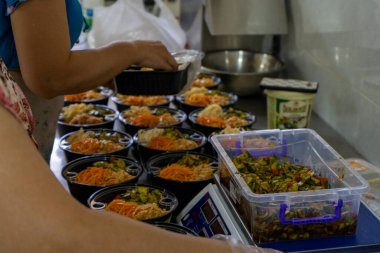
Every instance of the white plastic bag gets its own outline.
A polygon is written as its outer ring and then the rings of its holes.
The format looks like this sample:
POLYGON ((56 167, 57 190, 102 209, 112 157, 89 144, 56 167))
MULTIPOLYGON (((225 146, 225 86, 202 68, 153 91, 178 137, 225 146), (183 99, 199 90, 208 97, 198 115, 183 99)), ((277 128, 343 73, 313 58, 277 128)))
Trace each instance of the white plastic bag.
POLYGON ((161 0, 155 0, 156 4, 160 9, 160 14, 158 17, 146 11, 143 4, 142 0, 117 0, 117 2, 108 7, 98 7, 94 9, 93 26, 89 34, 88 40, 90 47, 100 47, 110 43, 110 42, 124 40, 128 41, 133 40, 159 40, 167 47, 169 51, 175 51, 183 49, 186 43, 186 35, 171 12, 161 0))

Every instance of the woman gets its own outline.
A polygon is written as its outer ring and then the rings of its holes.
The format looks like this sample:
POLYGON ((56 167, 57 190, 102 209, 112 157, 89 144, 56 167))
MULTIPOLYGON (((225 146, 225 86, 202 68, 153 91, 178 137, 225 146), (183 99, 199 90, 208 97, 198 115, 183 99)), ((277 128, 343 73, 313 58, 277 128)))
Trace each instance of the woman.
POLYGON ((272 250, 243 245, 231 239, 224 241, 213 240, 197 237, 181 235, 163 230, 150 225, 109 212, 96 211, 86 208, 73 199, 64 189, 56 179, 40 154, 32 138, 33 126, 33 119, 28 102, 19 88, 8 73, 6 68, 0 58, 0 117, 2 121, 0 125, 0 201, 2 205, 0 209, 1 224, 0 229, 0 252, 133 252, 153 252, 160 253, 179 252, 183 253, 192 252, 218 253, 229 252, 235 253, 276 252, 272 250))
POLYGON ((36 125, 35 136, 39 144, 40 150, 47 161, 49 161, 56 128, 58 115, 63 104, 63 99, 62 95, 82 92, 96 87, 105 83, 132 64, 166 70, 177 69, 177 63, 167 50, 162 43, 150 41, 116 42, 102 48, 89 50, 72 51, 71 48, 79 37, 83 24, 82 10, 78 0, 0 0, 0 56, 11 71, 12 75, 23 90, 31 104, 32 109, 36 119, 36 125))

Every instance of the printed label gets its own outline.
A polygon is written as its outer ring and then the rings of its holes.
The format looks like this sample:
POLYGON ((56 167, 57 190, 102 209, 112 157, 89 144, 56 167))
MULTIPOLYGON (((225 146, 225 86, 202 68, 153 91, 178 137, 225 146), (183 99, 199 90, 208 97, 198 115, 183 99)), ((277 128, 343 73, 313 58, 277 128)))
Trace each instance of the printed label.
POLYGON ((276 108, 276 128, 282 129, 299 128, 306 128, 308 125, 309 114, 311 113, 311 104, 309 100, 289 100, 277 99, 276 108))

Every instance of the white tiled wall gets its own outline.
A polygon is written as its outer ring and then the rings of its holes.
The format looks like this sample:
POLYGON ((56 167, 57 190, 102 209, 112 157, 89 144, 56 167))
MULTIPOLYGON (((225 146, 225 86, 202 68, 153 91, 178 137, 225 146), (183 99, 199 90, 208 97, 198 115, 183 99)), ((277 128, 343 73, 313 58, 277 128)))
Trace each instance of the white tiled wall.
POLYGON ((283 37, 283 57, 287 63, 289 76, 319 82, 320 88, 315 99, 314 111, 335 129, 369 161, 377 166, 380 166, 380 0, 288 0, 287 4, 289 24, 289 34, 283 37))

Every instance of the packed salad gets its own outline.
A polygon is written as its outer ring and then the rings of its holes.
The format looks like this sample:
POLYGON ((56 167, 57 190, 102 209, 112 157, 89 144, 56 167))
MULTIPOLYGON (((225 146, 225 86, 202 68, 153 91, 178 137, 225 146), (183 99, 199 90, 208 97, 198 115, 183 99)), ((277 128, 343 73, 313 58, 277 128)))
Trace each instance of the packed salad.
POLYGON ((99 161, 92 163, 92 165, 87 167, 83 170, 76 174, 75 178, 75 182, 77 183, 89 185, 106 186, 117 184, 128 181, 136 177, 135 175, 131 175, 128 171, 128 167, 124 159, 116 158, 111 156, 109 161, 99 161))
POLYGON ((212 165, 212 160, 206 157, 194 154, 186 154, 177 161, 166 166, 159 172, 159 177, 171 180, 178 181, 194 181, 207 180, 212 178, 215 170, 212 165))
POLYGON ((105 210, 114 212, 119 214, 125 216, 138 220, 145 220, 157 218, 162 216, 168 213, 167 209, 160 207, 160 202, 164 197, 163 193, 160 190, 143 186, 138 186, 133 189, 129 189, 124 193, 117 196, 109 203, 106 205, 105 210))
POLYGON ((228 127, 233 128, 237 128, 247 126, 252 123, 252 118, 250 114, 237 109, 231 107, 225 110, 221 106, 217 104, 213 104, 208 106, 199 112, 196 118, 196 122, 201 125, 217 128, 224 128, 228 127))
POLYGON ((218 90, 209 90, 204 87, 192 87, 190 90, 186 91, 183 95, 184 103, 186 104, 203 107, 212 104, 218 104, 222 106, 225 106, 230 104, 233 102, 229 94, 218 90))
POLYGON ((188 134, 176 128, 160 128, 146 129, 142 129, 138 131, 138 135, 139 141, 141 145, 153 149, 163 151, 177 151, 190 150, 199 147, 200 141, 194 139, 188 134))
POLYGON ((62 108, 61 118, 63 122, 74 125, 80 125, 99 124, 106 121, 107 117, 113 116, 115 112, 109 109, 93 105, 94 104, 76 103, 62 108))
POLYGON ((162 105, 166 104, 170 102, 167 96, 141 96, 127 95, 117 94, 116 96, 121 103, 126 105, 135 106, 155 106, 162 105))
POLYGON ((140 106, 132 106, 130 109, 123 111, 122 115, 126 123, 136 126, 145 127, 150 127, 169 126, 174 125, 180 123, 180 120, 174 112, 166 108, 150 108, 146 106, 138 107, 140 106))
POLYGON ((90 130, 86 131, 81 129, 69 136, 66 140, 70 145, 70 150, 77 153, 86 154, 95 154, 112 153, 123 149, 126 147, 125 140, 125 136, 117 132, 102 131, 102 130, 95 132, 90 130))

